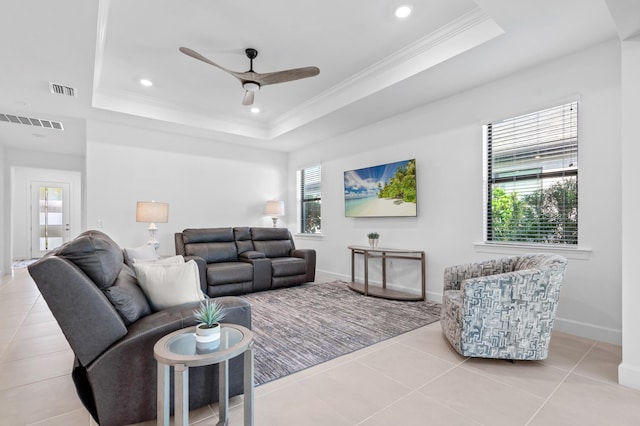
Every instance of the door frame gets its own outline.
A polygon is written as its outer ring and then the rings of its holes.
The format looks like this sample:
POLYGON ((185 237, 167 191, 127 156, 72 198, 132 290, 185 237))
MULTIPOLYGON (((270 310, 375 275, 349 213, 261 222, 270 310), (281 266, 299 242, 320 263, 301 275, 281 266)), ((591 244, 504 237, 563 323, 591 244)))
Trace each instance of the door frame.
POLYGON ((50 250, 40 250, 40 234, 39 230, 40 224, 40 190, 42 187, 51 188, 62 188, 62 221, 61 225, 63 228, 62 243, 69 241, 71 236, 70 228, 71 214, 71 182, 31 181, 30 184, 31 199, 30 208, 31 221, 30 232, 30 247, 31 258, 39 258, 45 255, 50 250))
POLYGON ((12 166, 11 171, 11 212, 10 217, 11 227, 11 246, 10 257, 11 261, 18 259, 26 259, 31 258, 31 187, 31 183, 35 181, 58 182, 69 182, 70 186, 69 215, 70 234, 71 239, 81 232, 82 222, 82 172, 73 170, 62 170, 24 167, 12 166))

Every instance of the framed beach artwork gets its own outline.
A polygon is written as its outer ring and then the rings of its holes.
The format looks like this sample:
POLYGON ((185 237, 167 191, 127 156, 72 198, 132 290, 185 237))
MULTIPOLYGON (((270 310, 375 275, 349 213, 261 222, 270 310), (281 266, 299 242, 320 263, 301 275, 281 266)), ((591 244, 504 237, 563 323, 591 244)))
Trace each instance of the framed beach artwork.
POLYGON ((344 172, 345 217, 417 217, 416 166, 415 159, 412 159, 354 170, 344 172))

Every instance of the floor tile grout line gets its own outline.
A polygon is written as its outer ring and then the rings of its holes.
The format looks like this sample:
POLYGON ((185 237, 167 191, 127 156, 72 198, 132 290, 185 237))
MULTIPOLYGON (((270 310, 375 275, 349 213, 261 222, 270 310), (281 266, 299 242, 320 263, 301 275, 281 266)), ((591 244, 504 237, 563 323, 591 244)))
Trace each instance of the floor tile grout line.
MULTIPOLYGON (((412 395, 418 393, 422 389, 433 382, 439 378, 443 376, 452 370, 458 367, 458 364, 452 366, 443 372, 435 376, 431 379, 422 385, 414 389, 410 389, 408 393, 402 397, 390 403, 386 406, 373 413, 366 418, 355 424, 360 425, 375 416, 387 409, 398 403, 404 399, 412 395)), ((383 373, 381 373, 384 377, 389 378, 399 384, 406 386, 407 385, 383 373)), ((380 372, 371 367, 361 363, 362 365, 379 373, 380 372)), ((443 406, 459 414, 461 414, 449 407, 440 403, 443 406)), ((439 403, 438 401, 431 397, 427 395, 424 396, 434 401, 439 403)))
POLYGON ((544 400, 540 406, 532 415, 524 426, 528 426, 548 403, 555 394, 560 387, 564 384, 567 379, 575 370, 580 364, 584 360, 597 344, 597 341, 593 341, 589 348, 584 354, 574 365, 570 370, 568 370, 564 377, 560 382, 544 400))
POLYGON ((22 327, 23 327, 26 320, 33 309, 38 300, 42 297, 39 292, 38 295, 32 303, 28 311, 23 318, 19 325, 16 327, 14 332, 9 340, 7 344, 0 353, 0 360, 3 359, 6 352, 9 346, 13 343, 16 336, 22 327))

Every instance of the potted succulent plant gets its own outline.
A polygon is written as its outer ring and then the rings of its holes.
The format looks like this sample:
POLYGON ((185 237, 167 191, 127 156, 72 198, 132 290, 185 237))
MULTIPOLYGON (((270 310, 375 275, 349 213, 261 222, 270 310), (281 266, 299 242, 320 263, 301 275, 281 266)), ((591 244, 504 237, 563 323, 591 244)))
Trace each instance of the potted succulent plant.
POLYGON ((207 297, 205 300, 200 303, 200 308, 194 311, 194 318, 200 322, 196 327, 196 342, 203 344, 212 344, 219 341, 220 337, 220 331, 221 327, 219 322, 226 316, 225 310, 218 302, 207 297))
POLYGON ((371 248, 375 248, 377 246, 378 242, 379 234, 376 232, 371 232, 367 234, 367 236, 369 240, 369 244, 371 248))

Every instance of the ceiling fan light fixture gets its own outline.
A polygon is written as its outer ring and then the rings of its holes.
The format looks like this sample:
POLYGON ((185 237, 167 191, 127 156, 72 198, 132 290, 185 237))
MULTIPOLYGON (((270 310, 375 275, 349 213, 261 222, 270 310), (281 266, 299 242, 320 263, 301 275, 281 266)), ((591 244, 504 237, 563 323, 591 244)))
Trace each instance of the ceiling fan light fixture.
POLYGON ((243 88, 248 91, 255 92, 256 92, 260 89, 260 85, 256 83, 252 82, 246 82, 243 84, 243 88))
POLYGON ((403 5, 396 8, 395 12, 395 16, 398 18, 402 19, 407 18, 412 12, 412 8, 407 5, 403 5))

